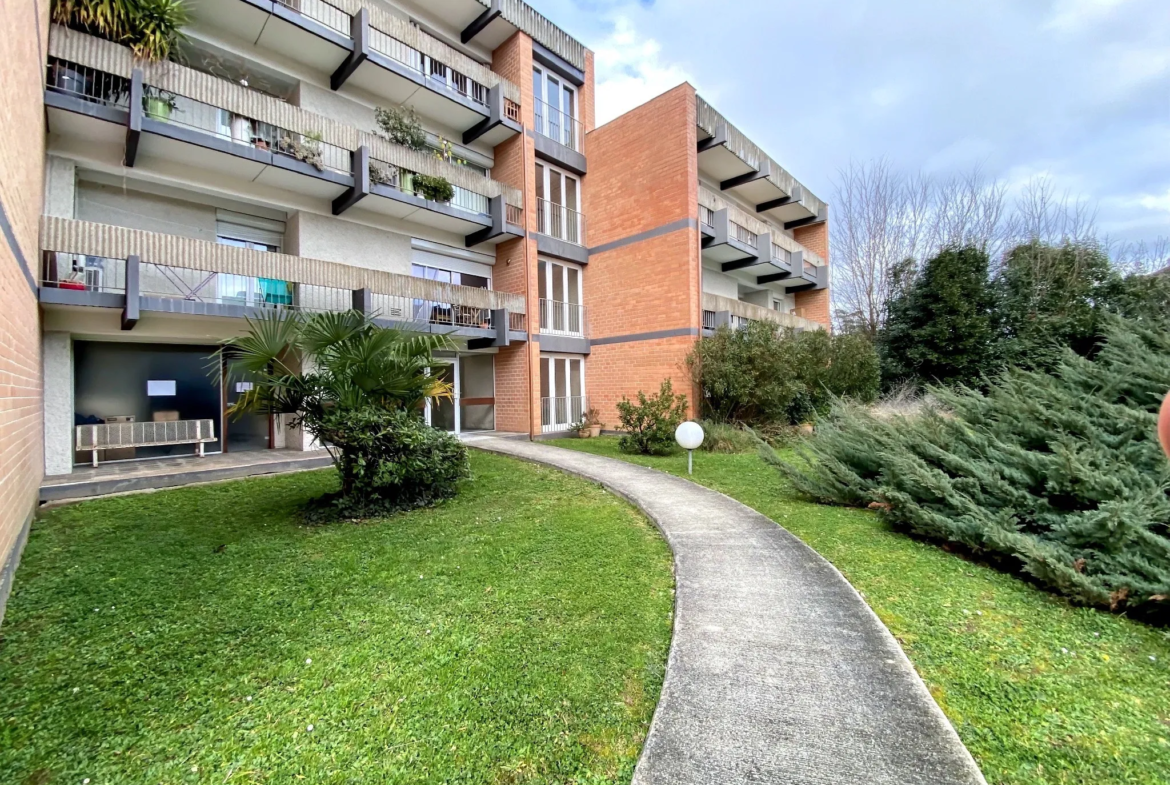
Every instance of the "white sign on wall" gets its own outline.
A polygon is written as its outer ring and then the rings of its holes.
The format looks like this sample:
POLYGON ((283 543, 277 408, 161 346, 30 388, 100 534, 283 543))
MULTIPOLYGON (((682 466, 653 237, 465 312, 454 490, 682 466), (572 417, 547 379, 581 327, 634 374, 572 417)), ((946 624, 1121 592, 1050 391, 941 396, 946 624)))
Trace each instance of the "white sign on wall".
POLYGON ((147 393, 148 397, 168 397, 176 395, 176 380, 147 380, 147 393))

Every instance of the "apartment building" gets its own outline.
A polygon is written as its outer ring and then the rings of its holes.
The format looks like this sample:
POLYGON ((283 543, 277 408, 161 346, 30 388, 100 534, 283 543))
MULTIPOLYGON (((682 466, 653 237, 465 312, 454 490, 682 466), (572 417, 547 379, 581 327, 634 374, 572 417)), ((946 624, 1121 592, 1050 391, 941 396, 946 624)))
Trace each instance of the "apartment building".
POLYGON ((454 383, 455 401, 427 409, 429 423, 454 432, 501 431, 541 436, 564 433, 593 406, 615 428, 617 401, 670 378, 687 390, 684 358, 699 337, 719 325, 761 319, 805 329, 828 325, 827 207, 685 84, 595 130, 593 54, 521 0, 201 0, 174 61, 145 63, 116 43, 47 22, 47 0, 35 11, 6 9, 4 44, 16 78, 5 80, 5 117, 25 132, 6 137, 1 188, 7 245, 2 287, 6 405, 0 412, 4 501, 0 543, 10 577, 43 474, 61 476, 90 463, 226 452, 315 449, 286 417, 224 415, 249 383, 212 357, 221 341, 245 331, 248 319, 271 313, 363 310, 387 326, 449 335, 456 344, 437 371, 454 383), (378 123, 381 109, 417 116, 414 144, 401 144, 378 123))
POLYGON ((688 392, 693 413, 698 392, 692 385, 684 363, 695 342, 721 325, 739 326, 754 319, 800 330, 829 328, 828 207, 685 83, 591 132, 587 139, 592 168, 585 203, 591 233, 584 301, 590 313, 589 402, 607 423, 617 423, 616 402, 638 390, 655 391, 663 378, 672 378, 676 392, 688 392))
POLYGON ((455 385, 456 401, 428 409, 430 424, 456 432, 503 430, 541 434, 544 418, 567 425, 579 417, 584 400, 584 345, 537 346, 542 323, 576 335, 582 317, 580 268, 566 285, 567 268, 586 259, 582 203, 586 169, 584 147, 593 112, 591 53, 522 2, 462 0, 393 4, 372 0, 209 0, 195 5, 179 58, 165 63, 137 62, 126 47, 64 27, 51 27, 45 56, 46 180, 38 276, 46 388, 44 436, 45 471, 58 476, 83 463, 188 454, 314 447, 282 417, 227 418, 224 412, 249 385, 225 367, 208 367, 218 342, 246 329, 245 318, 288 308, 308 312, 363 309, 388 326, 450 335, 457 346, 439 369, 455 385), (396 143, 378 127, 378 109, 413 109, 426 136, 426 150, 396 143), (450 198, 426 190, 436 177, 451 184, 450 198))

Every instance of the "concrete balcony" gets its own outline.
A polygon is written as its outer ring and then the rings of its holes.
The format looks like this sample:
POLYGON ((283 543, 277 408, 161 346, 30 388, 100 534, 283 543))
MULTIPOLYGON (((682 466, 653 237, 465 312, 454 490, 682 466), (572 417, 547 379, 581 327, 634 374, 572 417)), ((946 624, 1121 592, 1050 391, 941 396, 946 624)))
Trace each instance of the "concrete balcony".
POLYGON ((700 172, 720 183, 721 191, 734 191, 737 196, 755 205, 757 212, 782 224, 786 230, 828 221, 828 206, 814 195, 705 101, 698 96, 697 114, 699 165, 700 172))
POLYGON ((537 201, 537 247, 540 254, 570 261, 583 265, 588 263, 588 250, 585 244, 585 215, 571 208, 538 197, 537 201))
POLYGON ((740 210, 706 189, 701 188, 699 210, 703 262, 711 269, 730 274, 746 285, 756 287, 770 286, 790 292, 828 288, 828 268, 819 256, 803 247, 789 236, 740 210))
MULTIPOLYGON (((372 94, 415 109, 424 116, 463 132, 465 143, 480 138, 493 146, 520 132, 519 113, 520 89, 484 66, 381 7, 350 0, 203 0, 192 10, 197 23, 224 31, 330 75, 333 90, 353 82, 372 94)), ((483 7, 473 0, 460 0, 466 12, 483 7)))
MULTIPOLYGON (((316 312, 358 310, 371 314, 382 324, 416 332, 444 333, 465 340, 472 349, 527 340, 526 300, 522 295, 450 284, 371 269, 277 253, 269 253, 183 237, 70 219, 43 217, 40 227, 43 256, 39 294, 42 306, 48 309, 112 309, 120 315, 121 330, 132 331, 142 318, 160 319, 194 316, 233 320, 279 311, 316 312)), ((225 326, 228 335, 243 328, 242 320, 225 326)))
POLYGON ((50 133, 87 144, 124 145, 124 165, 134 167, 140 160, 175 163, 234 179, 278 188, 328 201, 338 215, 364 199, 363 208, 462 235, 469 246, 523 236, 523 228, 510 220, 522 216, 522 193, 469 170, 403 147, 233 83, 172 63, 135 63, 126 47, 55 26, 50 39, 45 99, 50 133), (411 184, 416 174, 445 177, 456 189, 451 202, 428 201, 411 184))
POLYGON ((721 326, 736 328, 753 321, 770 322, 782 327, 800 331, 825 329, 825 325, 791 313, 784 313, 753 304, 703 292, 702 298, 703 320, 703 329, 705 334, 709 334, 721 326))

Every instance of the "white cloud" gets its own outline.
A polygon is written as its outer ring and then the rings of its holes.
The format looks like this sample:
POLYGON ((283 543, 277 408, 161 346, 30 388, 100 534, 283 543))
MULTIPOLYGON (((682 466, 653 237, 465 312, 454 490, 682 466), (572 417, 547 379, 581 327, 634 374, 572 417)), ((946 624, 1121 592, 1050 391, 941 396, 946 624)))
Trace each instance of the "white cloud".
POLYGON ((1107 18, 1127 0, 1056 0, 1053 5, 1053 12, 1044 24, 1043 29, 1068 33, 1082 31, 1107 18))
POLYGON ((628 17, 615 17, 613 30, 595 50, 596 114, 597 125, 603 124, 689 79, 686 71, 677 64, 661 62, 661 45, 652 38, 640 37, 628 17))
POLYGON ((1146 209, 1150 210, 1170 212, 1170 189, 1164 194, 1159 196, 1150 194, 1144 195, 1138 199, 1138 203, 1146 209))

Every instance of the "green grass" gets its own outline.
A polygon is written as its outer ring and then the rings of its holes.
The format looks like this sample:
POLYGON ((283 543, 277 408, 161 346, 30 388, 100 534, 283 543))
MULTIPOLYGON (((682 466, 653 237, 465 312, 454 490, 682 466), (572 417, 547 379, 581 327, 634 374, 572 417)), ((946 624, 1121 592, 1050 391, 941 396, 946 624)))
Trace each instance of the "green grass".
POLYGON ((659 693, 670 638, 673 583, 669 550, 639 513, 596 486, 506 458, 474 453, 473 474, 457 498, 438 508, 361 524, 301 525, 297 506, 337 485, 333 472, 318 472, 95 501, 50 511, 33 526, 0 635, 0 783, 358 783, 628 783, 659 693))
MULTIPOLYGON (((733 497, 776 520, 836 565, 862 594, 897 638, 993 785, 1083 784, 1088 785, 1170 784, 1170 633, 1100 612, 1075 607, 1020 580, 893 531, 869 512, 818 505, 802 500, 775 471, 753 453, 727 455, 695 453, 695 481, 733 497)), ((613 438, 592 440, 558 440, 552 444, 626 460, 686 476, 686 454, 657 458, 624 456, 613 438)))

